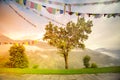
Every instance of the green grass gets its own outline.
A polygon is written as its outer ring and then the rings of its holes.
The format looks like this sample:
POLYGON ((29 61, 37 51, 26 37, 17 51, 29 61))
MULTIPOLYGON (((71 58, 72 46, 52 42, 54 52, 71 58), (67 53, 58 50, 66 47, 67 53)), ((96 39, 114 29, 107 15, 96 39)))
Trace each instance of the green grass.
POLYGON ((26 69, 12 68, 0 68, 0 73, 12 73, 27 74, 90 74, 105 73, 120 73, 120 66, 116 67, 110 67, 96 68, 90 68, 84 69, 86 68, 82 69, 70 69, 66 70, 64 69, 60 70, 56 70, 44 69, 32 69, 26 68, 26 69))

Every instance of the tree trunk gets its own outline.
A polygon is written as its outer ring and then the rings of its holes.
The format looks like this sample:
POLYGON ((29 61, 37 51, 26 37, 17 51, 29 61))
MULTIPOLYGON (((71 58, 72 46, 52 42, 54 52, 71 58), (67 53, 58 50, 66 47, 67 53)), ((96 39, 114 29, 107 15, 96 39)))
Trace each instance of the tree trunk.
POLYGON ((64 54, 65 65, 65 69, 68 69, 68 55, 66 55, 64 54))

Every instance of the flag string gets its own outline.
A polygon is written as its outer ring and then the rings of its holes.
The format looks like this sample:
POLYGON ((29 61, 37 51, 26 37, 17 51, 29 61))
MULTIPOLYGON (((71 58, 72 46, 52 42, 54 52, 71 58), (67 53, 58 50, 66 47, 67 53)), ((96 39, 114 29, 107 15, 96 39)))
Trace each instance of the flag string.
POLYGON ((35 45, 39 44, 40 41, 38 40, 32 40, 28 41, 19 41, 21 42, 15 41, 6 41, 0 42, 0 45, 14 45, 12 44, 19 45, 35 45))
MULTIPOLYGON (((18 15, 30 24, 35 27, 37 26, 24 17, 16 10, 9 4, 7 3, 12 10, 18 15)), ((44 14, 40 14, 38 13, 34 10, 31 10, 36 14, 49 20, 54 22, 63 26, 65 26, 65 24, 63 24, 55 20, 43 15, 44 14)), ((26 8, 28 8, 27 6, 26 8)), ((30 9, 30 8, 29 7, 29 9, 30 9)))
MULTIPOLYGON (((72 15, 74 14, 78 16, 84 17, 86 15, 89 17, 93 16, 95 18, 99 18, 103 16, 108 18, 113 17, 119 16, 120 18, 120 13, 85 13, 75 12, 71 11, 71 5, 68 6, 69 10, 67 11, 64 7, 64 10, 59 9, 50 7, 43 5, 40 4, 32 1, 27 1, 25 6, 29 8, 30 9, 34 9, 38 11, 41 11, 41 7, 45 8, 48 12, 48 13, 52 14, 56 14, 58 12, 61 14, 69 13, 67 14, 72 15)), ((54 21, 58 23, 60 23, 54 20, 52 20, 50 21, 54 21)), ((45 17, 46 18, 50 20, 49 18, 45 17)), ((67 6, 65 5, 64 5, 65 7, 67 6)), ((19 2, 19 4, 20 4, 20 3, 19 2)))
POLYGON ((19 16, 23 19, 34 27, 35 27, 37 26, 24 17, 16 10, 9 4, 7 3, 10 8, 19 16))
POLYGON ((74 6, 83 6, 92 5, 105 4, 105 5, 108 4, 116 3, 120 2, 120 0, 114 0, 101 2, 97 2, 87 3, 70 3, 72 4, 68 3, 64 3, 55 1, 51 1, 41 0, 37 0, 37 1, 51 4, 60 5, 62 6, 66 4, 67 5, 71 4, 69 5, 74 6))
POLYGON ((40 14, 35 11, 36 10, 31 10, 36 14, 49 20, 59 24, 63 26, 67 26, 66 25, 59 22, 55 20, 43 15, 43 14, 40 13, 40 14))

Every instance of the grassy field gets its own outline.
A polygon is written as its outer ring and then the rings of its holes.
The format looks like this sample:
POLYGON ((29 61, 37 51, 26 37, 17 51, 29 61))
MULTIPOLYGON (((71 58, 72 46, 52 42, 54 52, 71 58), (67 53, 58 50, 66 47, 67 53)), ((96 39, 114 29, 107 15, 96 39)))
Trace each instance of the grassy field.
POLYGON ((84 69, 86 68, 82 69, 73 69, 63 70, 65 69, 61 70, 55 70, 41 69, 32 69, 26 68, 26 69, 12 68, 0 68, 0 73, 15 73, 19 74, 17 73, 22 74, 90 74, 105 73, 120 73, 120 66, 116 67, 110 67, 96 68, 92 68, 84 69))

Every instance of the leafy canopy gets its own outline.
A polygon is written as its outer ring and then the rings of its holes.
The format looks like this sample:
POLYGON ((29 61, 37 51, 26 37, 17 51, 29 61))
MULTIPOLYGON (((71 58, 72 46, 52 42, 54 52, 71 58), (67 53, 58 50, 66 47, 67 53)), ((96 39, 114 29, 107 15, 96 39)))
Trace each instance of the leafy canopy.
POLYGON ((46 40, 49 44, 58 48, 58 49, 67 50, 69 51, 67 51, 68 53, 71 49, 76 48, 80 48, 84 49, 85 48, 84 41, 88 39, 88 34, 92 33, 91 32, 91 27, 93 26, 92 21, 88 20, 87 23, 84 18, 78 18, 77 23, 75 23, 71 21, 67 23, 66 27, 60 27, 53 25, 50 21, 48 25, 46 25, 46 29, 45 27, 46 32, 44 36, 43 40, 46 40))

